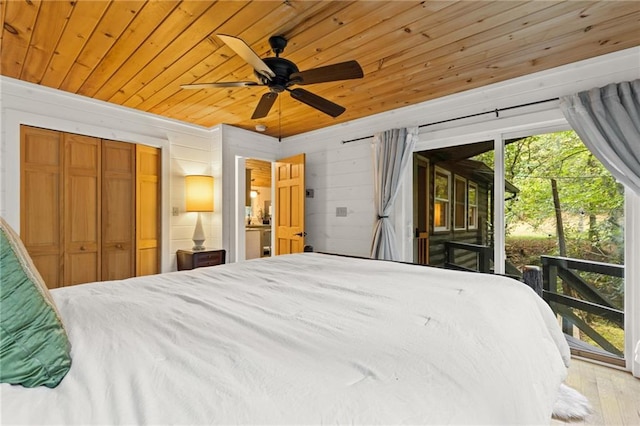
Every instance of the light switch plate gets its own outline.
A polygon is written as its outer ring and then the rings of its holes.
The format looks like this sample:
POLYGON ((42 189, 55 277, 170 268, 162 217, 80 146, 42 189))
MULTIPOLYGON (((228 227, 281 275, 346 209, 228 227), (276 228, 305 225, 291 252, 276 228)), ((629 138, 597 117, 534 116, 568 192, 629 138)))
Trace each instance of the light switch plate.
POLYGON ((178 216, 179 214, 179 208, 177 207, 173 207, 172 210, 172 215, 174 216, 178 216))
POLYGON ((336 207, 336 217, 347 217, 347 207, 336 207))

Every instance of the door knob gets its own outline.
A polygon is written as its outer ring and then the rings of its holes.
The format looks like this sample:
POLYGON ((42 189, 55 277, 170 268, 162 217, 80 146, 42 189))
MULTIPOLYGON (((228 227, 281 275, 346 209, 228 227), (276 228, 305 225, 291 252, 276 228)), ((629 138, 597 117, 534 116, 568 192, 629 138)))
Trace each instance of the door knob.
POLYGON ((307 236, 307 233, 305 231, 301 231, 303 232, 295 233, 294 236, 305 237, 307 236))

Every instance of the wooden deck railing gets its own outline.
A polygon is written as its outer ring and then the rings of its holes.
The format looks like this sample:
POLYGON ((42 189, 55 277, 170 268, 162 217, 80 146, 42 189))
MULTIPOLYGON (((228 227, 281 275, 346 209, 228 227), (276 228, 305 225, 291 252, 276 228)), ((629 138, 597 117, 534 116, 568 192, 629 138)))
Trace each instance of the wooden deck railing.
POLYGON ((453 241, 447 241, 444 243, 445 247, 445 268, 478 272, 485 273, 491 273, 491 260, 493 256, 493 248, 489 246, 453 241), (473 269, 459 264, 456 261, 456 249, 468 251, 476 253, 476 259, 477 269, 473 269))
MULTIPOLYGON (((554 311, 562 317, 562 329, 568 335, 572 335, 574 325, 606 351, 621 361, 624 353, 573 311, 574 309, 601 317, 624 330, 624 313, 593 285, 581 277, 576 271, 587 272, 621 278, 624 276, 624 267, 620 265, 554 256, 541 256, 542 271, 537 267, 530 267, 527 274, 526 267, 524 277, 516 267, 507 262, 506 267, 506 275, 524 281, 546 300, 554 311), (540 274, 542 274, 542 292, 539 287, 540 274), (563 287, 569 289, 568 294, 561 291, 563 287), (557 286, 560 281, 564 286, 557 286)), ((486 273, 492 273, 493 247, 453 241, 446 241, 445 246, 445 268, 486 273), (461 250, 476 253, 476 269, 456 263, 456 250, 461 250)))
POLYGON ((613 303, 594 286, 578 275, 575 271, 590 272, 620 278, 624 277, 624 267, 619 265, 561 257, 547 256, 541 256, 543 279, 543 297, 550 305, 554 311, 563 318, 563 331, 570 336, 574 325, 605 350, 621 358, 624 354, 606 338, 573 312, 574 309, 602 317, 624 330, 624 312, 616 307, 613 303), (580 298, 561 292, 563 286, 558 286, 559 280, 569 289, 577 294, 580 298))
MULTIPOLYGON (((486 273, 494 273, 492 266, 494 258, 494 250, 492 246, 483 245, 456 241, 447 241, 444 243, 445 251, 445 262, 444 267, 448 269, 464 270, 466 271, 486 273), (471 268, 467 266, 457 263, 457 258, 456 254, 460 251, 475 253, 475 268, 471 268)), ((505 275, 520 280, 522 279, 522 272, 516 267, 508 261, 505 262, 505 275)))

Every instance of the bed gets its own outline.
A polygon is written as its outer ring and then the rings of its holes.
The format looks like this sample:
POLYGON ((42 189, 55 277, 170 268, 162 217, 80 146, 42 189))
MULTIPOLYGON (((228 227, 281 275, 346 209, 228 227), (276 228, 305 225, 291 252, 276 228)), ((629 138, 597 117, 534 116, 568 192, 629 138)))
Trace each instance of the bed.
POLYGON ((476 424, 549 424, 556 395, 568 368, 569 350, 551 310, 528 286, 509 278, 396 263, 312 253, 301 253, 131 279, 73 286, 50 291, 71 344, 72 366, 58 385, 54 388, 0 384, 2 424, 476 424))

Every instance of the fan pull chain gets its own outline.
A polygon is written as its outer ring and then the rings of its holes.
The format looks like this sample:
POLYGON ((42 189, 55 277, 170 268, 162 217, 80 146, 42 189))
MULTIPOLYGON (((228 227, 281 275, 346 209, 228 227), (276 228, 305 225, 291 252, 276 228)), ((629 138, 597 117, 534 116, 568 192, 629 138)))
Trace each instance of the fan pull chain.
POLYGON ((279 118, 279 134, 278 138, 279 144, 281 141, 281 98, 283 97, 279 96, 278 99, 279 104, 278 108, 279 118))

